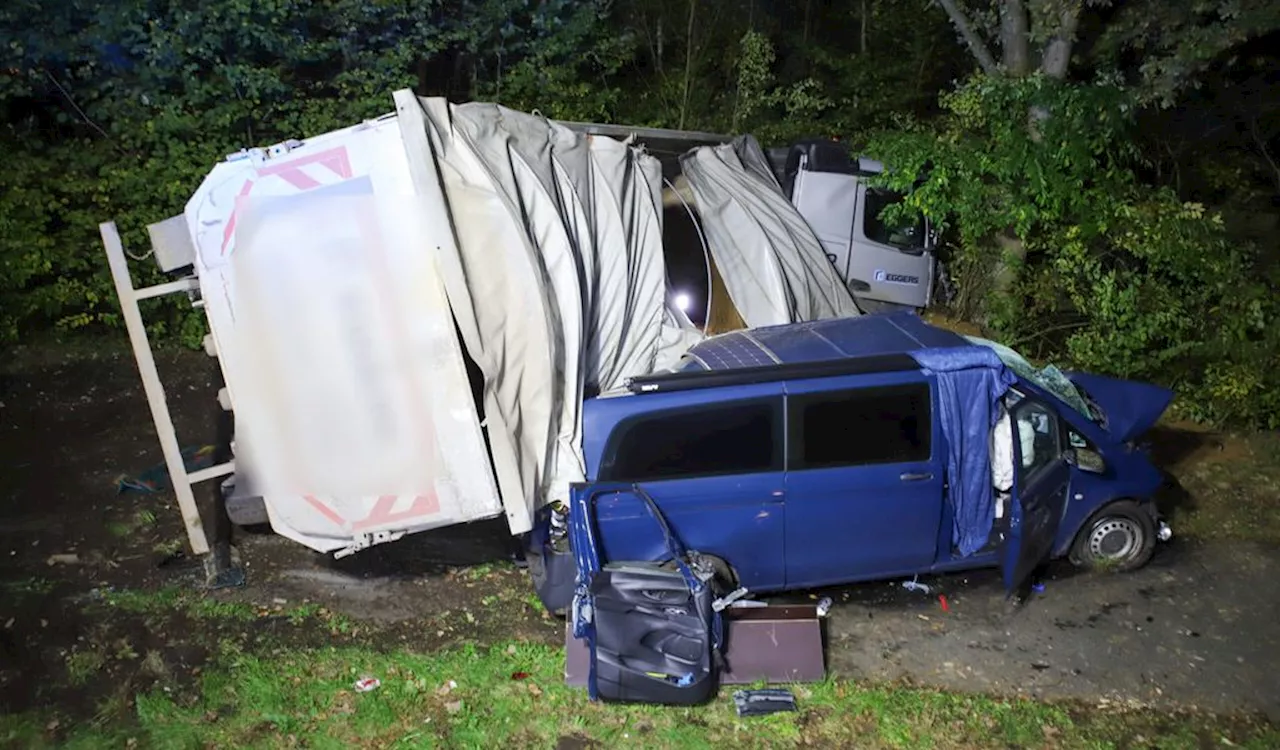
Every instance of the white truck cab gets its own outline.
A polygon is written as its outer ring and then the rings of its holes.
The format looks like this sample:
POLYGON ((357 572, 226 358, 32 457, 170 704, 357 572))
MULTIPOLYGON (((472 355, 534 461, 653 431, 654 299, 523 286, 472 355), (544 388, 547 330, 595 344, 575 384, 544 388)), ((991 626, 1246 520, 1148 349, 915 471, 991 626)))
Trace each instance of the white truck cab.
POLYGON ((771 150, 769 156, 785 193, 816 234, 832 264, 861 307, 869 311, 895 307, 926 308, 930 304, 935 275, 935 236, 927 220, 919 215, 905 222, 882 219, 880 213, 885 207, 902 200, 901 196, 868 184, 868 178, 885 170, 881 162, 851 155, 846 145, 838 141, 813 139, 796 143, 789 147, 771 150))

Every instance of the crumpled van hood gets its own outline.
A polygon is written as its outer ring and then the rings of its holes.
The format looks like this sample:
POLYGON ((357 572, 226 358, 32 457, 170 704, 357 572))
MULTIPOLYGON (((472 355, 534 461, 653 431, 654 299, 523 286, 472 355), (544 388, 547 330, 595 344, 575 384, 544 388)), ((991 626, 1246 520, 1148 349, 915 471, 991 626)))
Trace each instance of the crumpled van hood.
POLYGON ((1154 426, 1173 400, 1174 395, 1171 390, 1153 384, 1086 373, 1068 373, 1069 379, 1088 393, 1105 414, 1107 429, 1118 441, 1125 442, 1135 439, 1154 426))

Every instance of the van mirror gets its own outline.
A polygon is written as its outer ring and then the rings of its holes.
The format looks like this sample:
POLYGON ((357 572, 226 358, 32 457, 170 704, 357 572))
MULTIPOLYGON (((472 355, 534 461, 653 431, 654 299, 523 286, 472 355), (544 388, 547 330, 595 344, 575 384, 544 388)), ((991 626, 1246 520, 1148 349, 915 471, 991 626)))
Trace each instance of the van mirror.
POLYGON ((1102 456, 1095 451, 1085 448, 1074 448, 1067 451, 1068 462, 1083 471, 1094 474, 1104 474, 1106 470, 1106 463, 1102 456))

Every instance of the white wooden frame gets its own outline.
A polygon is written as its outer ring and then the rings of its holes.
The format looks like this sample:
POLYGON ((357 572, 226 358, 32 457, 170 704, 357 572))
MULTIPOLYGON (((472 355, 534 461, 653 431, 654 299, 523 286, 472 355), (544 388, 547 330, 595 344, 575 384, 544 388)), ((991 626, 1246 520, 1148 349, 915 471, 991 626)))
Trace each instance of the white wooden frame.
POLYGON ((191 473, 187 472, 151 347, 138 305, 139 300, 198 289, 198 281, 193 277, 139 289, 134 289, 121 237, 114 222, 104 222, 99 227, 123 316, 172 485, 193 553, 203 555, 211 551, 193 492, 193 485, 234 473, 234 461, 214 466, 191 473))

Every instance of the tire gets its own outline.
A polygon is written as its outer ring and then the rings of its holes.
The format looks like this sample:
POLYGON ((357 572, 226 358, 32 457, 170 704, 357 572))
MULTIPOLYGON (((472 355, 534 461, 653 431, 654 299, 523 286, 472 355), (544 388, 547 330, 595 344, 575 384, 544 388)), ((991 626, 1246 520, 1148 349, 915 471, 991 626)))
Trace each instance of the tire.
POLYGON ((1123 500, 1109 504, 1096 513, 1080 530, 1071 549, 1070 559, 1073 564, 1089 570, 1123 572, 1135 570, 1145 565, 1152 557, 1156 542, 1155 526, 1150 514, 1132 501, 1123 500))
POLYGON ((553 617, 564 619, 567 615, 568 607, 547 607, 546 602, 542 600, 549 577, 546 560, 541 550, 534 549, 531 543, 532 536, 526 533, 521 540, 520 545, 524 552, 524 558, 531 585, 540 602, 553 617))

